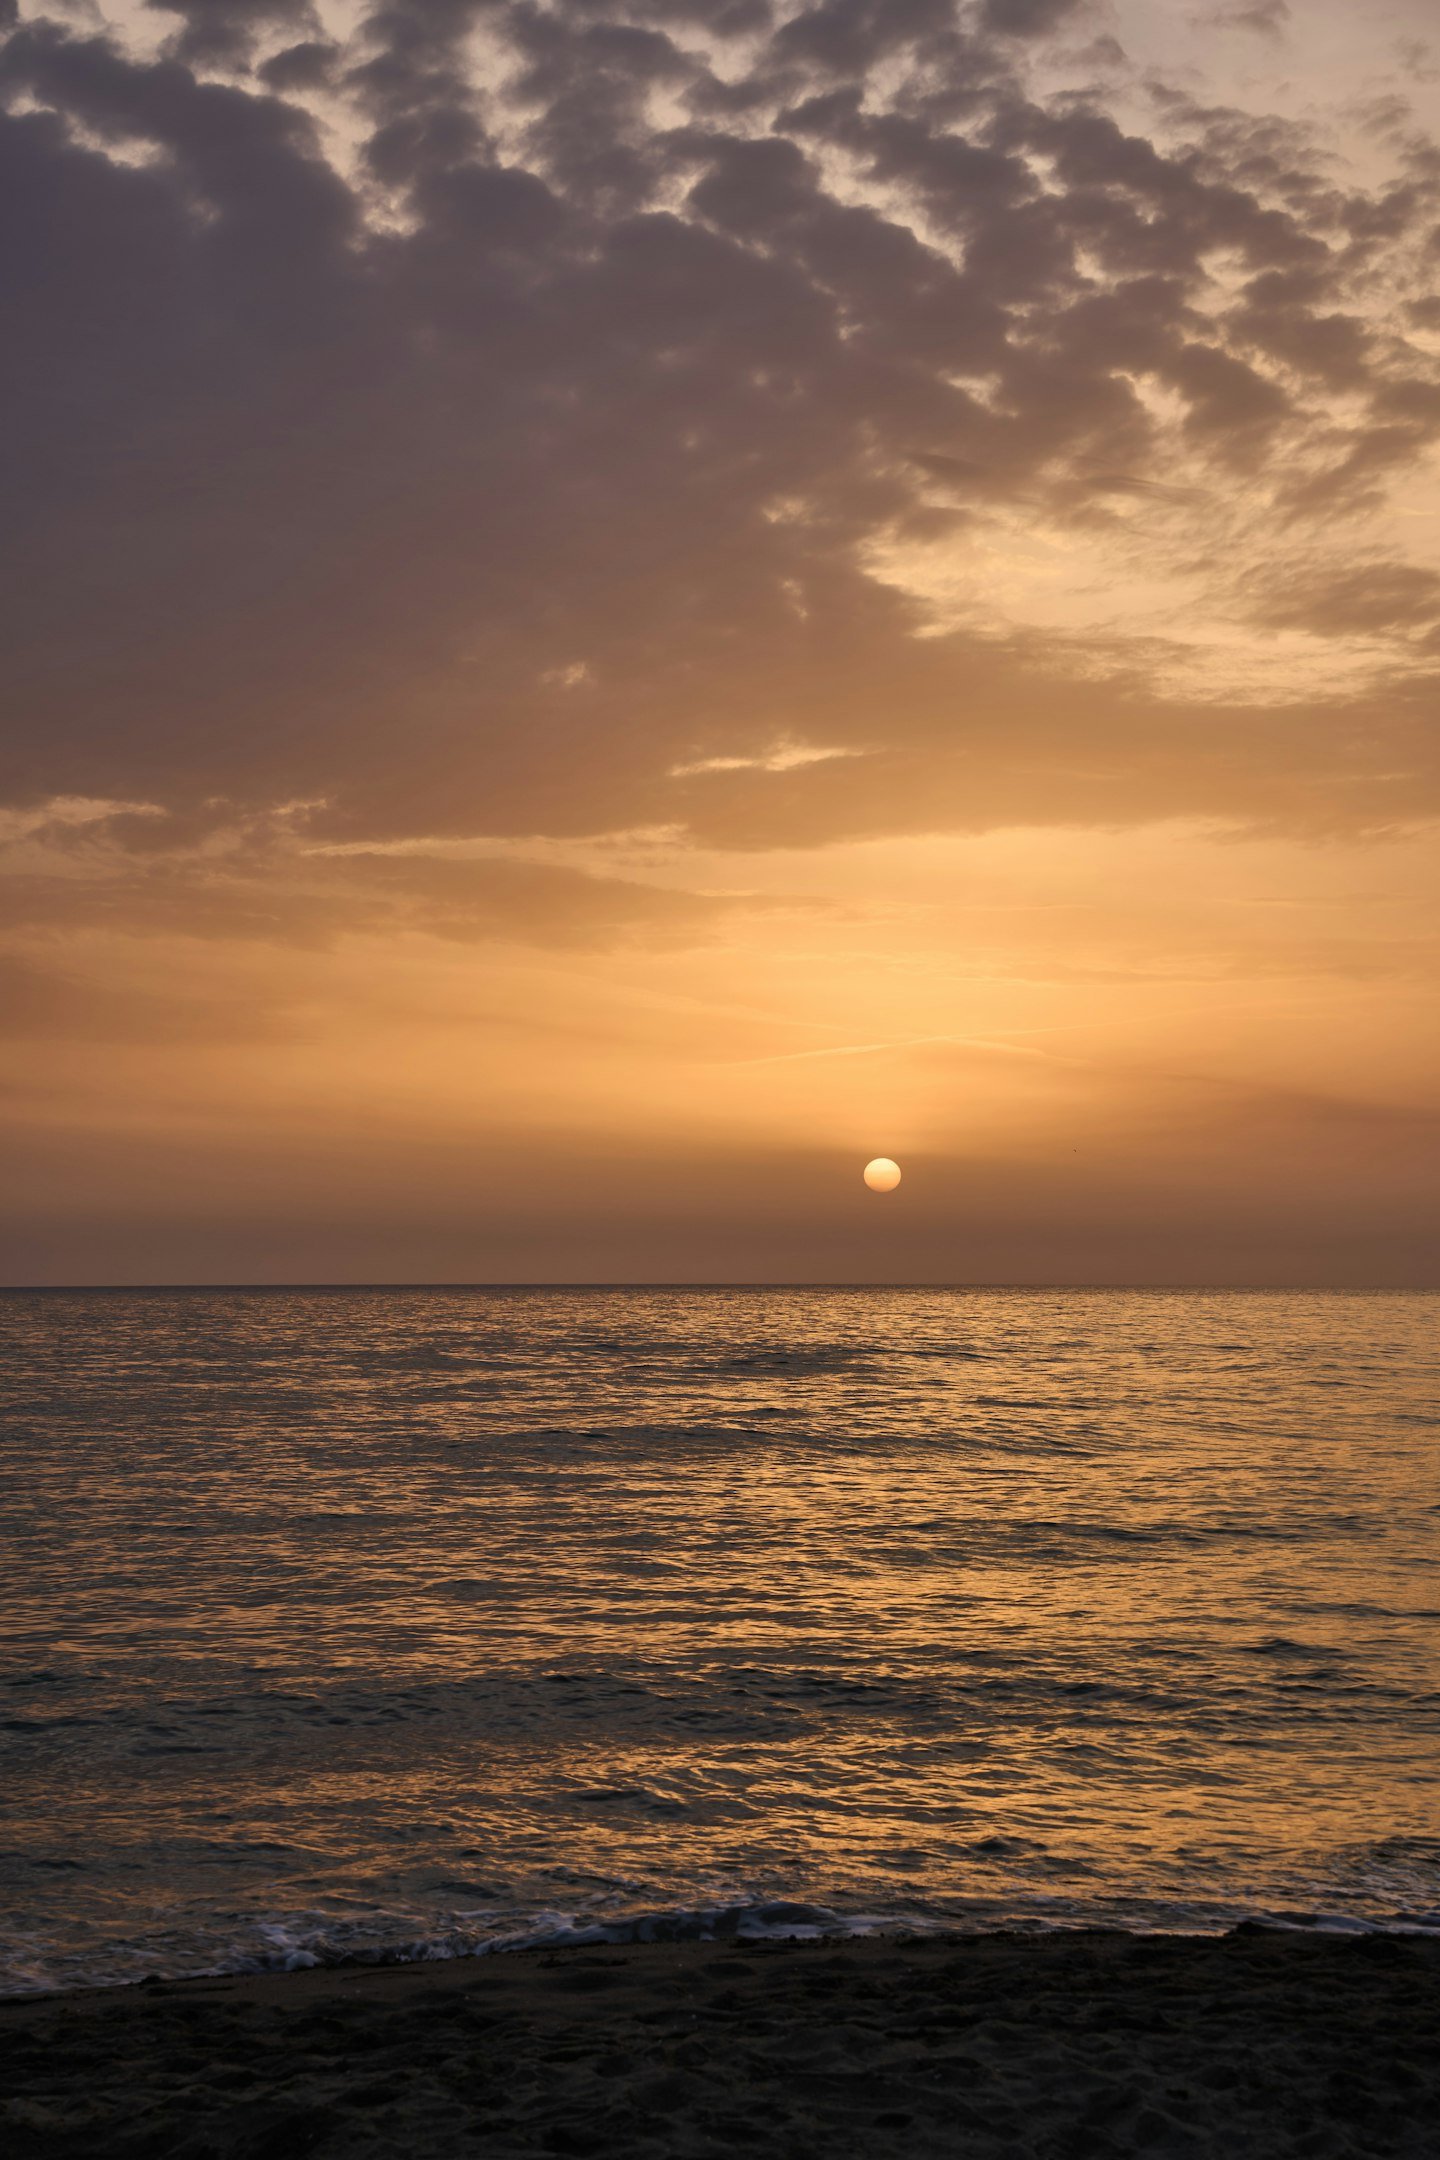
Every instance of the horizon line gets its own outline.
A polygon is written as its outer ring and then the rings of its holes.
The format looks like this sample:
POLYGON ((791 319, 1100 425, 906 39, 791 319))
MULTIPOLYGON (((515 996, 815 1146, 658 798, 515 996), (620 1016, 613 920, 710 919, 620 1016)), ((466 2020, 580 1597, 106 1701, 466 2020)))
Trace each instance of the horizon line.
POLYGON ((966 1291, 1060 1293, 1174 1293, 1258 1295, 1440 1295, 1440 1283, 1425 1283, 1102 1281, 1021 1281, 1001 1279, 900 1281, 736 1278, 696 1279, 555 1280, 480 1278, 476 1279, 254 1280, 178 1282, 74 1282, 0 1283, 0 1295, 268 1292, 505 1291, 797 1291, 966 1291))

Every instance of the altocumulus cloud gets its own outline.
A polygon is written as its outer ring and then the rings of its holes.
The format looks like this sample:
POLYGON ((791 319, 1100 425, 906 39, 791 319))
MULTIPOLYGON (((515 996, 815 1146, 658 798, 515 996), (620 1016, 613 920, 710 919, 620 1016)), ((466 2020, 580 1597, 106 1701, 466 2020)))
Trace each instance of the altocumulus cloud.
MULTIPOLYGON (((447 865, 393 847, 662 830, 734 850, 925 830, 1194 816, 1315 831, 1368 830, 1440 810, 1433 721, 1440 583, 1374 519, 1440 437, 1432 294, 1440 256, 1440 155, 1390 111, 1384 164, 1360 179, 1317 137, 1140 81, 1072 0, 833 0, 798 10, 755 0, 409 0, 360 13, 342 41, 293 0, 175 0, 109 32, 13 13, 0 37, 4 637, 9 709, 0 784, 24 843, 11 884, 26 920, 72 920, 89 897, 171 928, 192 889, 227 927, 323 934, 332 920, 430 922, 445 934, 534 936, 703 934, 714 902, 521 865, 447 865), (1105 620, 1044 620, 1004 603, 986 566, 1020 534, 1106 565, 1105 620), (1125 598, 1158 577, 1241 642, 1224 694, 1207 685, 1173 623, 1125 598), (1311 656, 1294 680, 1260 666, 1267 636, 1311 656)), ((1243 12, 1278 36, 1283 8, 1243 12)))

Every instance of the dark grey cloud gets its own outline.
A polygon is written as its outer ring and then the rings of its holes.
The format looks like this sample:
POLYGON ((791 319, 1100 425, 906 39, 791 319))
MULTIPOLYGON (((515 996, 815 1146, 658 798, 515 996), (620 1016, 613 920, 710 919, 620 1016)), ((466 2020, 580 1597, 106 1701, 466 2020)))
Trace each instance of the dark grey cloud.
POLYGON ((1051 32, 1084 8, 1087 0, 982 0, 980 19, 985 29, 1007 37, 1032 38, 1051 32))
MULTIPOLYGON (((159 59, 51 21, 14 27, 0 51, 0 271, 8 311, 0 355, 0 611, 12 722, 0 751, 0 799, 26 805, 60 793, 157 804, 183 822, 310 805, 290 831, 337 838, 585 833, 678 823, 733 846, 1016 820, 1118 820, 1189 813, 1340 828, 1440 809, 1424 685, 1385 682, 1361 699, 1266 709, 1184 704, 1152 687, 1158 644, 1119 657, 1040 633, 927 635, 921 605, 867 573, 867 548, 950 529, 1006 504, 1092 530, 1127 506, 1200 500, 1172 471, 1155 400, 1177 405, 1189 453, 1221 489, 1268 487, 1306 544, 1440 436, 1440 383, 1355 297, 1440 224, 1440 174, 1414 159, 1403 187, 1344 191, 1292 136, 1209 114, 1172 145, 1128 131, 1090 100, 1036 104, 1019 70, 1035 39, 1068 29, 1067 6, 836 0, 781 19, 755 0, 597 0, 554 10, 516 0, 390 0, 340 50, 289 0, 185 0, 159 59), (790 740, 867 753, 790 770, 683 770, 790 740), (1242 266, 1232 304, 1210 303, 1210 265, 1242 266)), ((1419 588, 1403 563, 1367 569, 1345 619, 1408 640, 1419 588)), ((428 901, 452 922, 549 916, 554 884, 492 897, 428 901)), ((616 934, 656 902, 583 896, 616 934)), ((156 826, 139 817, 106 843, 153 855, 156 826)), ((392 869, 367 868, 385 909, 392 869)))
POLYGON ((290 92, 313 92, 329 86, 333 82, 342 49, 326 39, 307 39, 286 46, 263 62, 257 70, 258 79, 267 89, 283 96, 290 92))
POLYGON ((169 41, 176 58, 200 66, 234 66, 248 60, 266 34, 279 30, 305 29, 318 34, 321 25, 313 9, 301 0, 145 0, 146 9, 163 17, 179 17, 179 26, 169 41))

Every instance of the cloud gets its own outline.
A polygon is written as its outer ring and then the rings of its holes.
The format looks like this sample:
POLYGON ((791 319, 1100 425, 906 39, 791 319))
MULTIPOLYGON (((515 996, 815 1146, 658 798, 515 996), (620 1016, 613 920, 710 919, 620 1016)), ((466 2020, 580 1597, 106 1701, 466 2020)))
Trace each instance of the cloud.
POLYGON ((188 998, 95 980, 15 952, 0 952, 0 1009, 5 1016, 0 1034, 7 1045, 38 1043, 126 1043, 167 1046, 208 1041, 252 1041, 273 1031, 274 1021, 251 1001, 236 998, 231 987, 223 998, 188 998))
POLYGON ((286 845, 271 885, 202 833, 303 801, 312 843, 573 836, 664 824, 736 850, 874 833, 1199 815, 1334 831, 1440 812, 1440 783, 1417 644, 1432 573, 1353 528, 1440 437, 1440 379, 1399 325, 1423 304, 1440 177, 1421 157, 1370 190, 1338 181, 1323 149, 1236 115, 1180 109, 1146 136, 1086 95, 1045 102, 1029 87, 1029 54, 1073 17, 1065 5, 826 4, 784 16, 750 0, 382 5, 339 46, 289 0, 186 0, 158 57, 47 20, 14 27, 0 54, 0 257, 18 325, 0 357, 5 466, 0 576, 12 719, 0 760, 0 796, 18 806, 76 793, 159 805, 172 822, 112 823, 104 878, 43 883, 62 914, 109 893, 157 921, 203 886, 197 920, 303 925, 414 914, 453 935, 507 920, 541 936, 698 934, 712 904, 518 865, 319 868, 286 845), (1174 693, 1165 626, 1125 617, 1124 582, 1168 576, 1225 615, 1331 643, 1341 632, 1386 645, 1346 687, 1219 702, 1174 693), (1088 631, 990 607, 983 546, 1021 525, 1042 544, 1105 546, 1118 597, 1088 631), (959 598, 947 616, 878 557, 924 544, 949 549, 959 598), (166 832, 188 844, 145 869, 166 832))
POLYGON ((1293 16, 1288 0, 1240 0, 1240 4, 1197 15, 1194 19, 1199 27, 1247 31, 1263 38, 1279 41, 1285 37, 1293 16))
POLYGON ((268 32, 320 29, 319 19, 312 7, 293 0, 146 0, 146 6, 159 13, 179 17, 181 26, 170 42, 170 48, 181 61, 199 66, 237 66, 249 61, 268 32))
POLYGON ((1044 35, 1060 26, 1083 9, 1086 0, 982 0, 979 19, 985 29, 1006 37, 1029 38, 1044 35))
POLYGON ((151 935, 331 946, 344 936, 421 934, 461 942, 505 941, 556 948, 703 942, 740 908, 757 903, 508 855, 455 854, 421 844, 397 849, 315 845, 308 830, 315 805, 270 818, 237 818, 221 804, 196 817, 125 811, 76 824, 61 821, 31 827, 0 863, 0 922, 20 936, 105 922, 151 935))
POLYGON ((1432 631, 1440 624, 1440 574, 1417 565, 1375 561, 1359 563, 1343 571, 1326 571, 1308 580, 1290 576, 1255 594, 1255 618, 1275 629, 1300 629, 1321 637, 1367 636, 1382 639, 1397 632, 1432 631))

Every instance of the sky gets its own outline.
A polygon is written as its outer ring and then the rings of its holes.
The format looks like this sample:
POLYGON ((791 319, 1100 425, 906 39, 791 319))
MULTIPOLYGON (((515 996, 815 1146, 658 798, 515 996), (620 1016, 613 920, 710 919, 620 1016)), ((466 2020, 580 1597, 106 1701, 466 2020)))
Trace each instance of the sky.
POLYGON ((0 0, 0 652, 0 1282, 829 1281, 1440 1285, 1440 461, 1440 26, 1430 0, 412 0, 0 0), (897 1193, 868 1193, 860 1170, 881 1153, 903 1165, 897 1193))

